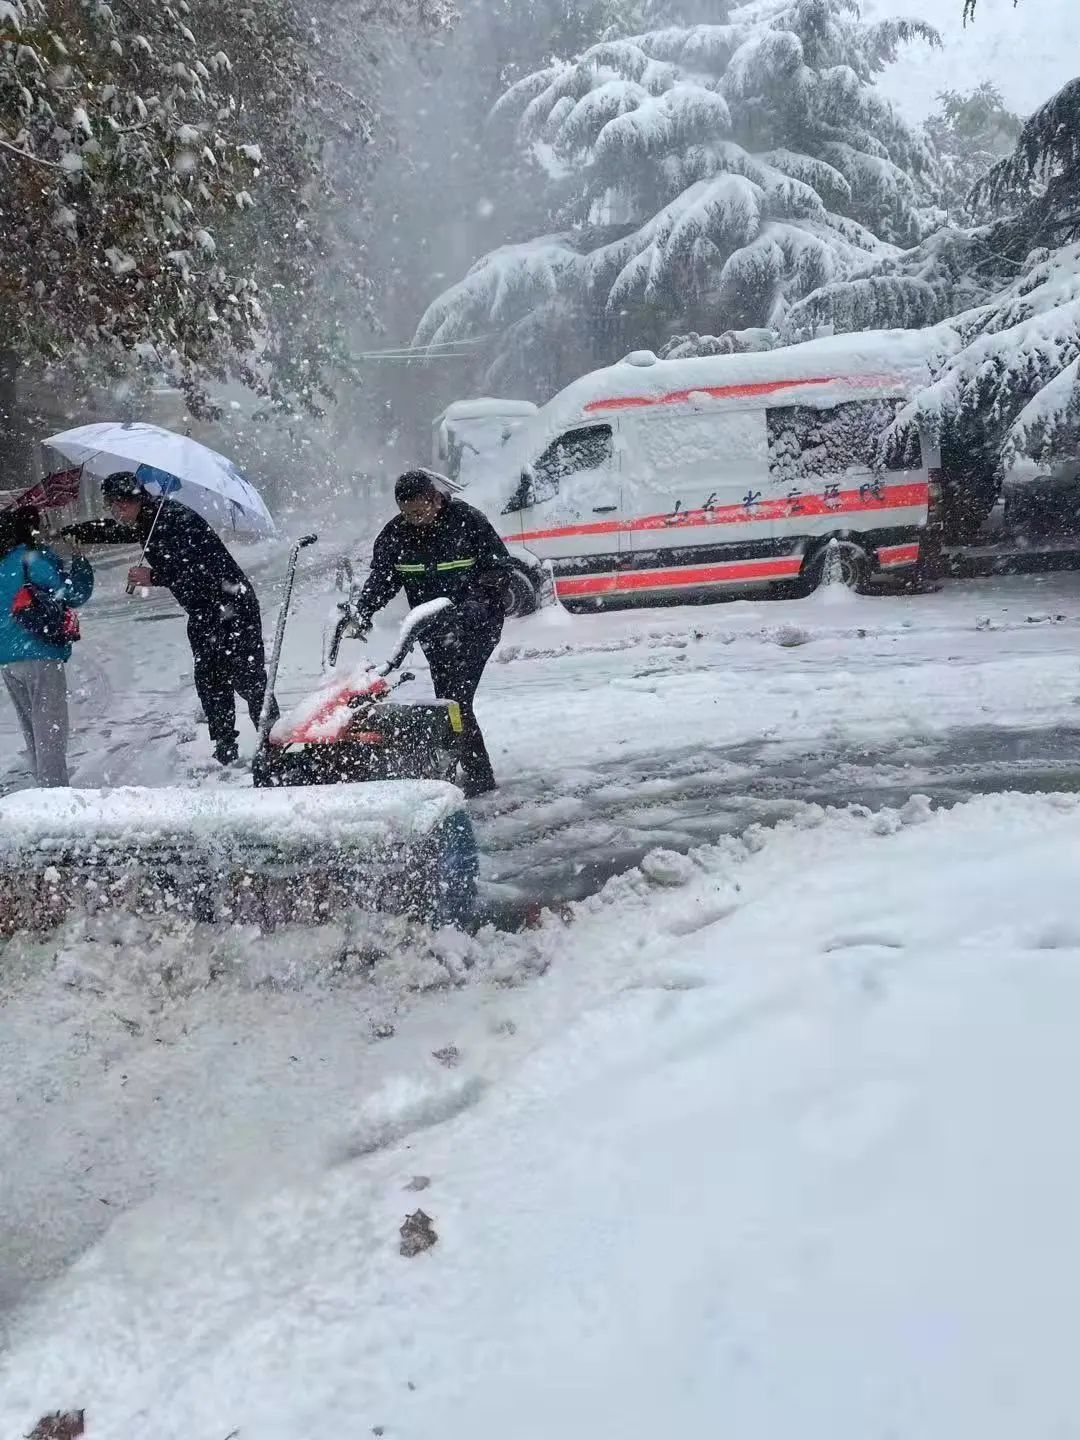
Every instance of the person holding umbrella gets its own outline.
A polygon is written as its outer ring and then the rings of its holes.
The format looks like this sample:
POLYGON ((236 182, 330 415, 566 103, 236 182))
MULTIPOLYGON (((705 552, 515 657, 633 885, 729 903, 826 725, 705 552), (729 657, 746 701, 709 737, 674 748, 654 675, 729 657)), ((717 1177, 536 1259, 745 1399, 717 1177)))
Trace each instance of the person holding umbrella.
POLYGON ((128 593, 151 585, 169 589, 188 616, 187 633, 193 657, 195 687, 207 720, 215 758, 224 766, 238 759, 235 694, 244 700, 257 727, 267 684, 261 614, 255 591, 237 562, 207 521, 178 501, 152 495, 132 471, 110 473, 102 482, 102 496, 111 518, 68 526, 61 534, 84 544, 141 544, 142 558, 128 573, 128 593))

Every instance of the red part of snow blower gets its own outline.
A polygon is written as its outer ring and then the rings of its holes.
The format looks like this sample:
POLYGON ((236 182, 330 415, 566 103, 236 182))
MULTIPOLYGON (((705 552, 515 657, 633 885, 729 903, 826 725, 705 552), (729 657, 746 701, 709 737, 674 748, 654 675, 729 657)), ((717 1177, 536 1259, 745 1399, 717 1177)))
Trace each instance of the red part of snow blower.
MULTIPOLYGON (((395 690, 416 677, 401 667, 418 642, 455 623, 453 602, 441 598, 416 608, 406 617, 395 650, 380 668, 371 663, 323 686, 271 726, 267 722, 269 698, 265 706, 253 772, 256 786, 305 785, 395 779, 448 780, 456 773, 462 724, 459 705, 449 700, 395 702, 389 698, 395 690)), ((328 663, 336 665, 342 638, 349 633, 350 620, 346 614, 338 621, 328 663)), ((276 678, 280 647, 275 643, 267 695, 271 695, 276 678)))

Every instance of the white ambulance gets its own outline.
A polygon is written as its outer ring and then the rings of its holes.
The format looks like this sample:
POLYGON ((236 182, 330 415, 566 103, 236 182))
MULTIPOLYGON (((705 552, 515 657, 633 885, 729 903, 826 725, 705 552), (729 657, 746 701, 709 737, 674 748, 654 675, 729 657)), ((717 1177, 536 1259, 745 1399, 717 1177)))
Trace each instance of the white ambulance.
POLYGON ((926 332, 890 331, 837 336, 770 351, 664 362, 643 351, 573 382, 525 422, 463 497, 488 512, 521 564, 521 581, 550 565, 558 598, 575 606, 810 586, 821 580, 827 545, 835 538, 845 580, 858 587, 876 573, 914 573, 937 499, 939 458, 928 437, 910 433, 885 466, 877 460, 877 442, 905 402, 929 379, 926 332))

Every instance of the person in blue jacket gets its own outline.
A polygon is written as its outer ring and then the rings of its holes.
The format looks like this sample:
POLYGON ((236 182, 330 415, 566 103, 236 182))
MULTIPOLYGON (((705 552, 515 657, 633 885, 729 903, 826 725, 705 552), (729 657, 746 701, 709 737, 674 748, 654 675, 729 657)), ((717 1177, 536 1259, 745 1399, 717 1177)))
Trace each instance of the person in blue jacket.
POLYGON ((67 786, 68 705, 65 665, 71 655, 71 645, 51 646, 29 631, 12 612, 14 600, 27 581, 76 607, 90 599, 95 579, 90 563, 74 549, 69 569, 41 537, 41 512, 28 506, 0 514, 0 672, 16 711, 25 740, 28 758, 37 783, 43 787, 67 786))

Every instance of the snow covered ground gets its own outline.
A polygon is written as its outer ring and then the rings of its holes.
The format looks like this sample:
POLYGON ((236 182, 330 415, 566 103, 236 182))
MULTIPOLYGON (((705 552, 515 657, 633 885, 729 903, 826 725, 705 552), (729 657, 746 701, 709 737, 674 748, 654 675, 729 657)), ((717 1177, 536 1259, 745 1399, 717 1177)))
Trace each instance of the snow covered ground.
MULTIPOLYGON (((984 790, 1079 790, 1080 574, 964 583, 912 599, 824 592, 804 602, 753 602, 572 617, 553 612, 508 627, 478 705, 503 785, 476 810, 490 904, 516 914, 537 899, 556 906, 539 928, 461 936, 356 916, 301 934, 96 921, 37 945, 0 945, 0 1436, 25 1434, 44 1411, 86 1407, 89 1440, 241 1435, 300 1440, 323 1433, 450 1437, 713 1434, 718 1420, 736 1436, 1059 1437, 1074 1421, 1069 1375, 1079 1209, 1063 1099, 1073 1091, 1080 804, 1070 795, 987 795, 933 816, 921 792, 951 804, 984 790), (399 1226, 418 1207, 432 1216, 439 1243, 411 1260, 399 1254, 399 1226)), ((125 598, 121 562, 103 570, 73 667, 77 782, 248 784, 212 769, 195 714, 182 623, 166 601, 125 598)), ((297 699, 314 682, 335 557, 326 553, 307 569, 286 650, 282 699, 297 699)), ((267 613, 281 579, 280 551, 251 556, 267 613)), ((13 719, 0 708, 0 764, 18 784, 13 719)), ((397 620, 389 616, 371 646, 385 654, 397 620)))
POLYGON ((681 857, 663 854, 537 931, 444 943, 442 954, 399 935, 392 960, 372 973, 333 971, 328 938, 310 943, 303 982, 272 944, 156 947, 86 942, 7 974, 0 1051, 2 1152, 26 1157, 0 1174, 7 1274, 31 1238, 54 1265, 96 1232, 105 1235, 12 1321, 0 1374, 0 1435, 24 1435, 44 1411, 85 1408, 89 1440, 245 1436, 289 1440, 332 1434, 427 1438, 737 1436, 1049 1439, 1073 1433, 1080 1187, 1067 1107, 1077 1085, 1079 803, 1075 797, 993 796, 933 815, 922 800, 883 813, 805 811, 796 820, 681 857), (410 1259, 400 1253, 399 1227, 419 1208, 431 1217, 438 1243, 410 1259))

